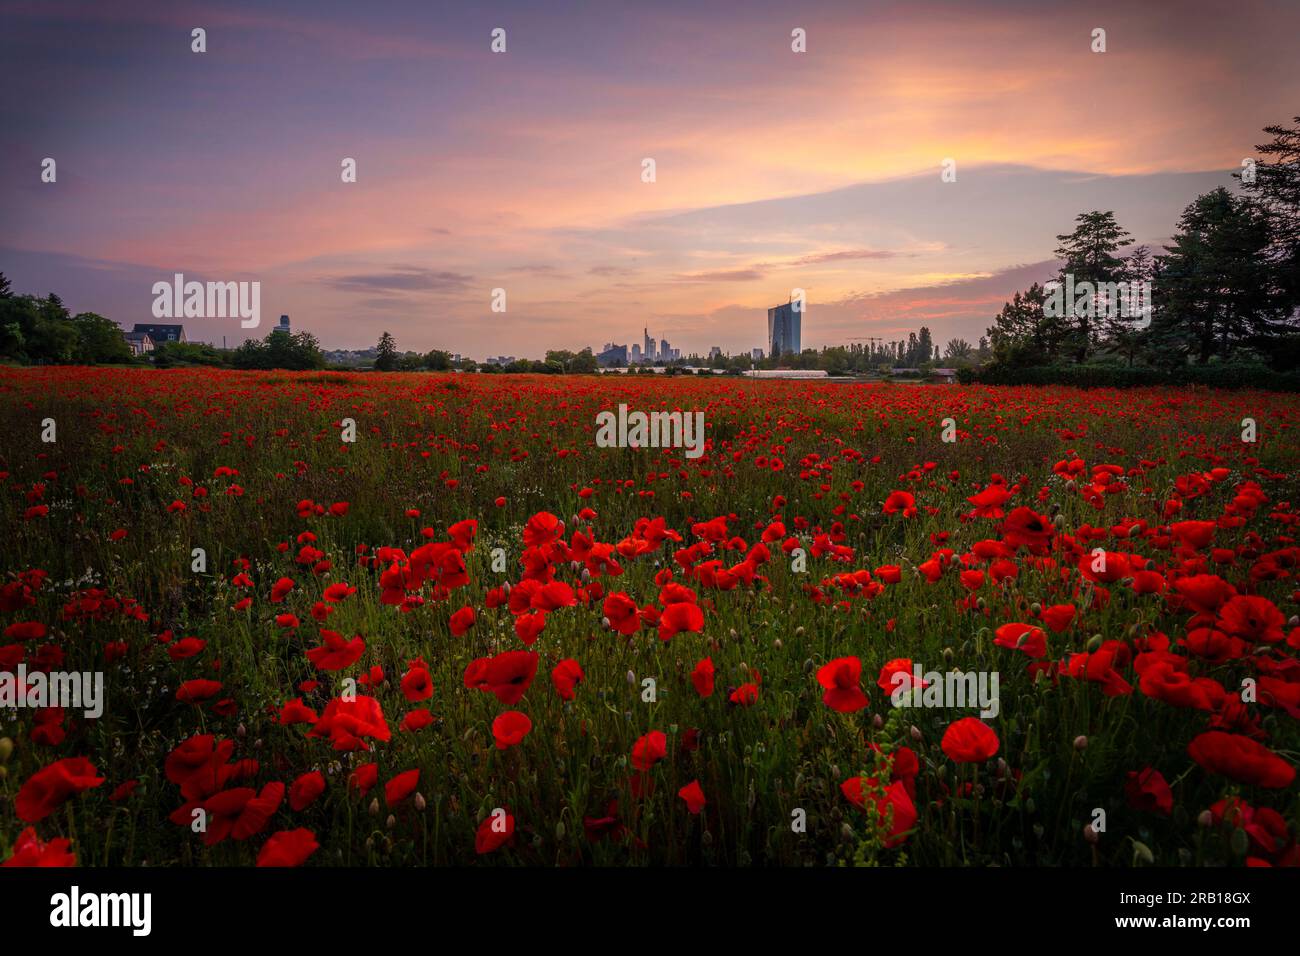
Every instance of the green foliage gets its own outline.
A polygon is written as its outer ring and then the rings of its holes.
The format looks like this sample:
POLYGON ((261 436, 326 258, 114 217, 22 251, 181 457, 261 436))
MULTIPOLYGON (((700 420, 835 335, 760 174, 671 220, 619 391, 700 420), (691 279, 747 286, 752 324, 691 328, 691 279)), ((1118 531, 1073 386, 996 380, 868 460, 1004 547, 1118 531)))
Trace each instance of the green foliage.
POLYGON ((325 368, 325 362, 315 335, 305 332, 291 334, 279 329, 274 329, 260 342, 253 339, 247 340, 231 353, 229 361, 233 368, 253 370, 272 369, 307 370, 325 368))
POLYGON ((389 331, 385 330, 382 334, 377 344, 377 355, 374 366, 377 371, 394 371, 398 365, 398 354, 395 339, 389 331))
POLYGON ((1300 369, 1277 373, 1261 362, 1234 362, 1170 367, 1130 366, 1097 363, 1076 365, 1064 364, 1033 366, 1021 366, 993 363, 978 371, 960 370, 957 378, 965 385, 975 381, 988 385, 1066 385, 1087 388, 1117 388, 1150 386, 1193 385, 1229 389, 1263 388, 1276 391, 1300 392, 1300 369))

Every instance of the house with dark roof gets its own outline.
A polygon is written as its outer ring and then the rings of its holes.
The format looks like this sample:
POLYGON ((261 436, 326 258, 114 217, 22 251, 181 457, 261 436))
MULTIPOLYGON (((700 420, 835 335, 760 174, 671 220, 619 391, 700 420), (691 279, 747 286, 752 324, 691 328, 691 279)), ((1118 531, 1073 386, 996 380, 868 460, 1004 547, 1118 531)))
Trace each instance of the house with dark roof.
POLYGON ((140 356, 148 352, 152 352, 154 347, 152 339, 148 333, 134 331, 124 333, 124 338, 131 350, 133 356, 140 356))
POLYGON ((159 324, 135 323, 133 333, 142 333, 148 335, 155 345, 171 342, 178 342, 183 343, 187 342, 183 326, 178 324, 159 324))

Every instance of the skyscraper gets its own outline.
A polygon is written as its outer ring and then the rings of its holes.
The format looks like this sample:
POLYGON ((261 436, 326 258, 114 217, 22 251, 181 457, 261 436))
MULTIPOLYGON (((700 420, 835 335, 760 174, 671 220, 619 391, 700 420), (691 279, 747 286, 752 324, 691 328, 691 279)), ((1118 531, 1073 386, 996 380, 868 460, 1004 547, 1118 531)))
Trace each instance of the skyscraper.
POLYGON ((799 354, 801 350, 801 313, 792 302, 768 309, 768 332, 769 354, 774 355, 799 354))
POLYGON ((643 335, 644 339, 643 352, 644 358, 646 362, 654 362, 656 355, 656 345, 655 340, 650 337, 647 328, 643 327, 643 335))

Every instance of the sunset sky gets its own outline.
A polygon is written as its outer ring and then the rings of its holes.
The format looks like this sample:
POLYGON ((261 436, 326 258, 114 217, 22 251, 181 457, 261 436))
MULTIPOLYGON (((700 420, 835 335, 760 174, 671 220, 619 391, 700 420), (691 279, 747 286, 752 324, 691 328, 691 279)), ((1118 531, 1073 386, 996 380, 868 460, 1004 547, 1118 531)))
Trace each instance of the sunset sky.
MULTIPOLYGON (((1159 246, 1196 194, 1226 184, 1271 125, 1300 114, 1300 4, 1291 1, 1066 3, 1062 2, 631 3, 239 2, 0 2, 0 267, 20 293, 58 292, 73 311, 97 311, 125 325, 151 320, 152 284, 182 271, 188 279, 262 282, 262 336, 282 311, 329 348, 369 347, 388 328, 401 348, 538 357, 547 349, 639 342, 643 325, 686 353, 766 347, 766 309, 806 288, 805 348, 872 336, 895 339, 926 323, 940 344, 957 335, 975 342, 1009 294, 1051 274, 1055 240, 1083 210, 1112 209, 1137 241, 1159 246), (57 183, 40 182, 42 158, 57 159, 57 183), (191 53, 191 28, 207 30, 207 53, 191 53), (507 289, 508 312, 490 311, 492 288, 507 289), (507 53, 490 52, 492 28, 507 30, 507 53), (342 158, 357 159, 358 182, 341 182, 342 158), (807 54, 790 51, 793 28, 807 30, 807 54), (1091 53, 1091 31, 1105 28, 1107 53, 1091 53), (641 182, 642 159, 655 159, 657 182, 641 182), (940 181, 943 159, 956 160, 957 182, 940 181)), ((234 320, 187 320, 190 338, 235 344, 249 334, 234 320)))

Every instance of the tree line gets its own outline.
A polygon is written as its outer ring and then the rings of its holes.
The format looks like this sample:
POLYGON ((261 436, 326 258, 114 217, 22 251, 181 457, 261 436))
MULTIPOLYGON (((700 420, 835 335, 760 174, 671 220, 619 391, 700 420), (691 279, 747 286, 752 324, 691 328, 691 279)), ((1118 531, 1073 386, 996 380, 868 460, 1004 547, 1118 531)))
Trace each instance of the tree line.
POLYGON ((1255 148, 1265 158, 1232 175, 1241 182, 1239 193, 1222 186, 1197 197, 1183 210, 1169 244, 1154 256, 1144 245, 1131 249, 1131 237, 1111 211, 1090 211, 1077 216, 1073 231, 1057 236, 1055 255, 1061 264, 1054 285, 1035 283, 1006 303, 988 330, 993 366, 981 376, 986 380, 1011 380, 1011 370, 1050 367, 1079 366, 1106 365, 1168 373, 1181 367, 1228 363, 1287 371, 1300 368, 1300 118, 1291 127, 1271 126, 1264 129, 1273 139, 1255 148), (1149 307, 1142 311, 1121 308, 1094 289, 1132 287, 1145 282, 1150 292, 1149 307), (1062 310, 1060 290, 1068 281, 1074 289, 1086 282, 1085 293, 1062 310))

